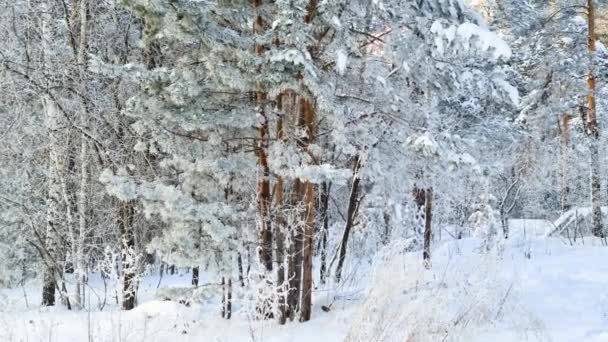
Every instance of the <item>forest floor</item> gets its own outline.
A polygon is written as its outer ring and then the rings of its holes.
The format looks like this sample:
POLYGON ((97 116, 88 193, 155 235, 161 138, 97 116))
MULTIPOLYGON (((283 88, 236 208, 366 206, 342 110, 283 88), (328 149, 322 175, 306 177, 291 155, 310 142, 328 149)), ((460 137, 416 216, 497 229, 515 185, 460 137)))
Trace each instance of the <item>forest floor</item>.
MULTIPOLYGON (((129 312, 121 312, 110 294, 107 298, 108 302, 101 311, 93 290, 102 298, 103 282, 92 279, 89 294, 95 306, 89 309, 69 311, 63 307, 39 308, 38 284, 33 283, 21 288, 0 290, 0 341, 56 342, 106 341, 110 342, 169 341, 369 341, 403 340, 400 333, 415 325, 410 317, 417 316, 417 323, 437 322, 436 316, 457 312, 457 319, 449 321, 451 335, 434 330, 430 335, 418 332, 416 341, 436 340, 489 341, 608 341, 608 249, 589 239, 572 245, 566 240, 554 238, 522 238, 515 235, 503 246, 499 257, 487 267, 473 261, 493 258, 481 251, 478 240, 472 239, 445 242, 435 249, 433 263, 431 281, 442 285, 435 289, 456 288, 451 292, 431 292, 434 297, 425 297, 421 291, 411 298, 411 291, 405 289, 407 281, 392 271, 390 280, 380 272, 368 273, 367 282, 357 281, 358 286, 337 290, 320 290, 316 292, 313 319, 306 323, 291 322, 281 327, 273 321, 256 321, 247 313, 252 311, 246 301, 253 295, 235 291, 233 319, 227 320, 220 318, 217 296, 206 303, 187 306, 171 301, 155 300, 159 275, 144 278, 139 289, 139 307, 129 312), (382 296, 390 303, 391 311, 383 312, 382 296), (331 303, 331 310, 325 313, 320 306, 331 303), (377 332, 379 315, 384 325, 377 332), (459 324, 465 326, 457 332, 452 327, 459 324), (473 302, 462 298, 483 298, 473 302), (462 324, 463 317, 469 317, 468 324, 462 324), (477 312, 476 318, 470 318, 473 311, 477 312), (400 315, 409 311, 414 316, 400 315), (395 326, 389 328, 392 319, 395 326), (488 271, 498 276, 489 276, 488 271)), ((189 285, 190 275, 164 276, 160 287, 184 287, 189 285)), ((417 288, 423 281, 416 279, 417 288)), ((406 276, 416 272, 404 271, 406 276)))

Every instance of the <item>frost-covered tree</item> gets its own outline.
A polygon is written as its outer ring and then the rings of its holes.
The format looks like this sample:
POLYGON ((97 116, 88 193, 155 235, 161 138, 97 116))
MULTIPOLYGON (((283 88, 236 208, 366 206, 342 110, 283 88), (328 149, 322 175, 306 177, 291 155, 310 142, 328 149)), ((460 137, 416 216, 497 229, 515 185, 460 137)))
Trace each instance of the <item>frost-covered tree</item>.
POLYGON ((399 74, 409 86, 401 91, 409 106, 406 117, 410 130, 404 142, 405 152, 416 167, 409 169, 408 181, 415 195, 414 200, 425 218, 423 240, 425 260, 429 257, 430 250, 431 228, 430 216, 434 197, 450 196, 450 188, 438 188, 441 179, 463 179, 454 170, 464 167, 474 174, 478 158, 480 163, 482 155, 470 155, 468 146, 485 144, 488 149, 496 144, 488 144, 495 133, 508 134, 510 114, 519 104, 518 90, 508 82, 513 71, 507 63, 513 55, 510 47, 494 33, 488 30, 476 14, 468 9, 459 1, 436 2, 432 1, 423 1, 402 6, 394 5, 389 10, 399 14, 399 30, 394 29, 387 44, 387 53, 403 71, 399 74))
POLYGON ((103 244, 114 246, 118 228, 117 215, 97 179, 102 168, 119 162, 124 147, 117 133, 123 124, 114 114, 120 110, 129 91, 129 85, 96 76, 89 71, 89 54, 96 54, 107 60, 125 63, 141 54, 129 45, 135 36, 137 25, 127 12, 109 3, 99 3, 82 0, 63 4, 40 1, 28 2, 3 2, 3 33, 11 47, 1 55, 3 83, 12 86, 11 108, 15 129, 26 123, 30 129, 8 150, 17 148, 20 141, 38 152, 34 164, 26 164, 21 177, 39 175, 37 193, 41 196, 30 196, 36 207, 20 202, 22 209, 34 210, 38 219, 34 221, 33 210, 28 213, 29 242, 39 254, 44 275, 43 305, 54 305, 56 289, 67 306, 83 307, 88 273, 98 266, 92 260, 102 260, 103 244), (66 280, 67 273, 73 273, 73 282, 66 280), (37 118, 41 124, 28 124, 33 118, 37 118), (18 88, 22 92, 21 96, 12 96, 18 88), (35 131, 38 139, 28 139, 35 131), (105 209, 116 215, 106 215, 105 209), (41 212, 47 212, 41 221, 41 212))
MULTIPOLYGON (((546 2, 526 1, 485 1, 480 5, 487 10, 481 12, 493 18, 493 25, 501 30, 516 52, 514 58, 516 68, 521 76, 516 82, 524 95, 518 121, 527 134, 518 140, 520 155, 519 160, 528 160, 531 155, 542 164, 528 163, 529 169, 525 173, 524 208, 538 208, 548 215, 563 212, 591 197, 591 207, 595 208, 594 230, 596 235, 602 235, 599 208, 602 204, 600 173, 606 162, 595 151, 603 139, 600 133, 605 105, 600 95, 605 91, 603 70, 605 63, 605 47, 596 39, 605 29, 595 17, 601 17, 606 5, 595 1, 550 1, 546 2), (581 176, 591 170, 591 178, 581 176), (515 15, 518 8, 523 10, 515 15)), ((515 165, 509 169, 521 169, 515 165)))
MULTIPOLYGON (((72 308, 87 308, 88 278, 98 271, 110 288, 116 287, 116 305, 128 311, 136 306, 140 278, 168 263, 192 273, 186 288, 167 291, 197 295, 222 288, 222 317, 231 319, 233 308, 255 319, 311 320, 314 295, 330 300, 363 283, 369 265, 389 257, 383 252, 416 253, 418 279, 435 278, 430 257, 441 240, 480 237, 486 250, 499 246, 508 233, 510 217, 554 218, 573 207, 594 214, 589 233, 602 237, 602 180, 606 94, 603 2, 512 0, 374 0, 228 0, 0 1, 0 36, 6 39, 0 52, 0 238, 0 286, 13 286, 33 277, 42 282, 43 305, 55 305, 56 298, 72 308)), ((391 283, 391 295, 402 290, 391 283)))

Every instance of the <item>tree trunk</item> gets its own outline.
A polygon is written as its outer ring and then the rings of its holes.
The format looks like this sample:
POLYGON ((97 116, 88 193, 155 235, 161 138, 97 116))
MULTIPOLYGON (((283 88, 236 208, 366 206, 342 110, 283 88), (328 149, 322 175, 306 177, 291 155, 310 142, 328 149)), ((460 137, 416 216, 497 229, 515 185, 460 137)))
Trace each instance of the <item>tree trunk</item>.
POLYGON ((56 271, 54 267, 47 265, 45 268, 43 278, 42 300, 41 305, 44 306, 55 306, 55 291, 56 271))
POLYGON ((503 230, 503 235, 505 239, 508 239, 509 237, 508 221, 507 216, 504 210, 503 206, 502 205, 499 209, 499 213, 500 217, 502 232, 503 230))
MULTIPOLYGON (((269 180, 270 174, 265 150, 266 146, 259 146, 259 162, 262 167, 263 174, 258 182, 258 215, 259 213, 258 223, 259 259, 264 271, 269 273, 273 270, 272 235, 270 217, 270 202, 271 198, 270 189, 270 184, 269 180)), ((267 127, 265 127, 260 129, 260 139, 261 141, 267 140, 267 127)), ((262 142, 261 145, 266 145, 262 142)))
POLYGON ((359 203, 360 177, 359 173, 362 165, 359 155, 354 158, 353 175, 352 181, 346 220, 347 219, 341 242, 338 263, 336 269, 335 276, 336 282, 339 283, 341 279, 343 267, 346 255, 349 236, 357 214, 359 203))
MULTIPOLYGON (((260 278, 261 281, 272 287, 271 279, 270 275, 273 269, 273 247, 272 226, 270 214, 271 210, 270 173, 267 151, 269 146, 269 125, 268 118, 265 111, 266 97, 262 84, 259 81, 256 85, 255 98, 255 116, 259 115, 262 119, 257 129, 258 133, 258 140, 256 148, 257 162, 260 169, 257 186, 257 219, 258 259, 261 267, 260 278)), ((251 0, 254 14, 253 17, 252 30, 253 34, 261 36, 264 32, 264 28, 265 24, 259 12, 259 8, 261 5, 261 0, 251 0)), ((272 309, 273 306, 270 298, 261 298, 257 308, 258 313, 265 318, 272 318, 273 314, 272 309)), ((262 56, 264 52, 264 46, 256 41, 254 45, 254 51, 257 56, 262 56)))
POLYGON ((415 185, 413 192, 413 196, 417 211, 416 210, 415 216, 417 223, 415 226, 415 233, 417 237, 423 234, 424 222, 424 216, 425 200, 426 202, 425 196, 426 192, 423 188, 419 188, 415 185))
POLYGON ((134 201, 128 201, 119 203, 118 214, 119 212, 119 221, 118 223, 121 242, 122 260, 122 310, 130 310, 134 308, 136 299, 135 286, 137 263, 135 252, 135 240, 134 233, 132 228, 134 219, 134 201))
MULTIPOLYGON (((76 305, 83 308, 84 302, 84 284, 86 280, 86 263, 84 253, 84 247, 87 223, 86 219, 87 215, 87 193, 89 185, 89 167, 88 144, 87 138, 81 133, 80 166, 80 181, 77 201, 78 223, 78 229, 77 238, 73 242, 75 245, 73 258, 73 262, 75 266, 75 292, 76 305)), ((79 77, 81 83, 80 87, 85 93, 86 89, 86 81, 85 77, 87 48, 87 35, 89 0, 81 0, 78 7, 78 15, 80 20, 78 53, 77 57, 79 77)), ((87 127, 89 110, 86 101, 82 99, 80 120, 83 127, 87 127)))
MULTIPOLYGON (((314 185, 311 181, 307 180, 304 185, 305 211, 305 216, 303 238, 302 276, 302 292, 300 321, 304 322, 310 320, 312 308, 312 267, 315 213, 314 189, 314 185)), ((307 133, 307 137, 304 142, 306 149, 314 141, 315 133, 315 114, 313 104, 309 100, 302 98, 301 105, 304 127, 307 133)))
POLYGON ((46 221, 46 231, 44 245, 46 252, 43 256, 45 259, 45 268, 43 278, 42 301, 42 306, 51 306, 55 305, 55 294, 57 287, 57 275, 61 272, 58 266, 59 260, 58 232, 63 221, 62 206, 63 201, 61 181, 61 174, 64 169, 64 153, 61 147, 61 142, 63 135, 61 129, 63 122, 61 114, 51 98, 45 99, 46 118, 49 131, 49 168, 46 221))
POLYGON ((84 252, 84 247, 87 223, 86 221, 87 211, 87 192, 89 179, 88 168, 88 146, 85 138, 81 136, 81 149, 80 157, 81 175, 77 205, 78 213, 78 232, 76 240, 72 242, 76 244, 74 257, 75 271, 74 276, 76 281, 75 285, 76 291, 75 297, 77 306, 82 307, 84 300, 81 289, 83 287, 86 276, 86 266, 84 252))
POLYGON ((191 282, 193 286, 198 287, 199 283, 199 267, 197 266, 192 268, 192 280, 191 282))
MULTIPOLYGON (((56 277, 58 273, 58 231, 63 220, 61 206, 62 201, 61 188, 61 174, 64 167, 62 143, 64 134, 64 119, 53 99, 49 96, 43 98, 45 117, 45 122, 49 137, 49 151, 48 172, 46 225, 44 241, 39 241, 44 245, 45 253, 41 253, 45 263, 43 278, 42 301, 43 306, 55 306, 56 277)), ((40 7, 41 19, 41 33, 43 52, 51 54, 51 47, 55 39, 52 5, 48 2, 42 2, 40 7)), ((45 54, 44 59, 44 67, 49 68, 49 59, 45 54)))
MULTIPOLYGON (((286 324, 287 312, 286 304, 287 298, 287 290, 288 284, 285 284, 285 228, 286 224, 284 216, 284 186, 282 177, 278 176, 275 186, 276 202, 275 211, 276 209, 275 220, 275 236, 277 267, 277 286, 278 308, 278 318, 279 324, 286 324)), ((283 141, 284 137, 283 116, 280 116, 277 123, 277 141, 283 141)), ((286 109, 292 109, 287 106, 283 107, 283 97, 288 95, 281 94, 278 98, 278 109, 280 114, 285 115, 286 109)))
POLYGON ((240 284, 241 288, 245 286, 243 269, 243 265, 242 256, 240 252, 238 252, 237 260, 238 274, 240 284))
MULTIPOLYGON (((199 273, 200 269, 198 263, 196 266, 192 267, 192 277, 191 284, 196 287, 198 286, 199 282, 199 273)), ((202 232, 202 224, 200 221, 197 233, 196 240, 194 244, 194 248, 199 252, 201 248, 202 232)))
POLYGON ((325 284, 327 275, 327 244, 329 221, 328 209, 329 207, 329 201, 332 184, 331 182, 323 182, 322 186, 320 214, 322 219, 322 225, 323 229, 321 233, 320 250, 320 280, 321 284, 325 284))
POLYGON ((228 281, 226 283, 226 278, 222 276, 221 286, 222 284, 222 307, 221 314, 222 318, 229 319, 231 318, 232 310, 232 281, 230 277, 228 277, 228 281))
POLYGON ((287 258, 288 268, 287 278, 289 281, 289 286, 287 298, 288 309, 287 316, 292 320, 294 320, 299 309, 300 305, 301 275, 302 277, 302 231, 299 225, 300 220, 299 213, 299 207, 301 203, 301 191, 302 185, 299 179, 294 180, 291 197, 292 205, 295 209, 295 214, 289 227, 289 253, 287 258))
POLYGON ((310 320, 311 316, 312 302, 312 266, 313 246, 314 224, 314 185, 309 180, 305 184, 306 219, 304 232, 303 251, 302 274, 302 294, 301 315, 300 319, 302 322, 310 320))
POLYGON ((224 276, 222 276, 221 281, 222 294, 221 311, 221 317, 224 318, 225 318, 226 314, 226 281, 224 276))
MULTIPOLYGON (((258 128, 258 144, 257 148, 258 164, 261 169, 261 174, 258 179, 257 192, 258 224, 258 257, 265 273, 270 273, 273 267, 272 250, 272 236, 270 216, 271 195, 270 190, 270 173, 267 156, 268 143, 269 139, 269 128, 268 119, 265 112, 266 95, 260 82, 256 86, 255 98, 256 108, 256 115, 259 114, 263 119, 258 128)), ((264 24, 262 17, 258 14, 258 8, 261 4, 261 0, 252 0, 252 5, 254 12, 252 30, 254 34, 263 34, 264 24)), ((264 52, 264 46, 255 42, 254 49, 257 56, 262 56, 264 52)))
POLYGON ((561 128, 562 136, 562 151, 561 180, 561 185, 560 200, 562 214, 570 209, 569 198, 570 189, 568 185, 568 177, 569 155, 569 142, 570 116, 566 113, 563 115, 561 128))
POLYGON ((592 232, 594 236, 605 238, 605 232, 603 228, 601 206, 601 185, 599 175, 600 171, 599 144, 599 132, 596 114, 596 105, 595 94, 596 90, 595 73, 596 40, 595 33, 595 13, 594 0, 587 0, 588 20, 588 51, 590 60, 589 63, 587 108, 587 133, 589 137, 590 178, 592 209, 592 232))
POLYGON ((425 191, 425 204, 424 231, 423 254, 423 261, 426 268, 430 268, 431 264, 431 253, 430 251, 432 235, 432 206, 433 192, 432 188, 427 188, 425 191))
POLYGON ((383 235, 382 240, 383 245, 387 245, 390 241, 391 230, 390 227, 391 227, 390 222, 390 216, 386 209, 384 209, 383 213, 384 227, 384 231, 383 235))

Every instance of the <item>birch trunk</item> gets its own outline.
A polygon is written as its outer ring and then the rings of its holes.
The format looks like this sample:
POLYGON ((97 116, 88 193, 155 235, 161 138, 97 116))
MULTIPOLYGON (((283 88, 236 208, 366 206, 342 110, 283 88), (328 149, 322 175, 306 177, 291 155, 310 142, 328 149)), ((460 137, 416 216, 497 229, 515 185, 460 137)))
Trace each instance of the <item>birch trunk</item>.
MULTIPOLYGON (((84 284, 86 277, 86 265, 84 253, 84 247, 87 224, 87 193, 89 185, 89 171, 88 142, 85 136, 81 133, 80 164, 80 178, 79 191, 77 201, 78 219, 78 234, 77 239, 73 242, 76 244, 74 257, 75 271, 74 275, 76 280, 75 286, 76 290, 75 299, 78 306, 82 307, 84 300, 84 284)), ((88 11, 88 0, 80 0, 78 10, 80 20, 79 43, 77 59, 82 91, 86 91, 86 86, 85 71, 86 67, 88 11)), ((83 99, 80 119, 82 127, 87 127, 88 119, 88 114, 87 105, 83 99)))
MULTIPOLYGON (((46 224, 44 241, 46 252, 43 257, 45 266, 43 275, 42 306, 55 306, 55 294, 57 286, 58 262, 58 243, 56 234, 63 220, 61 207, 62 200, 61 175, 64 164, 62 147, 64 119, 51 96, 44 96, 43 101, 45 116, 45 125, 48 131, 49 139, 48 149, 49 151, 46 224)), ((41 32, 43 52, 51 51, 54 36, 52 6, 43 1, 40 8, 41 12, 41 32)), ((50 66, 48 58, 44 55, 43 60, 46 68, 50 66)))

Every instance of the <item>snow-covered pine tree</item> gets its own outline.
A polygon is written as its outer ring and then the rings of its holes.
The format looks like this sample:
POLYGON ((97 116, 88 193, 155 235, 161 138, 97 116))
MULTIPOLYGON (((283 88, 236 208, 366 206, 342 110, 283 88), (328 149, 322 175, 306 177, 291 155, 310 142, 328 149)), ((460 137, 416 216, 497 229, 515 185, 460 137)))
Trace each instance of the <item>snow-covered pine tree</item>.
POLYGON ((402 6, 396 3, 384 2, 389 11, 398 15, 397 28, 389 36, 385 51, 403 70, 401 76, 409 86, 404 96, 411 105, 406 115, 411 129, 405 142, 410 159, 418 167, 410 170, 411 188, 415 188, 421 199, 419 206, 424 207, 425 217, 423 240, 425 259, 429 259, 429 246, 431 237, 430 206, 436 196, 447 197, 450 191, 449 185, 438 180, 453 179, 458 173, 453 168, 464 166, 471 172, 476 173, 476 161, 480 156, 473 156, 467 152, 467 145, 483 143, 489 146, 496 146, 488 141, 498 132, 509 132, 509 118, 507 114, 519 105, 518 90, 507 81, 513 72, 507 63, 513 54, 505 41, 485 27, 481 19, 459 1, 421 1, 402 6), (449 188, 438 187, 442 182, 449 188))

